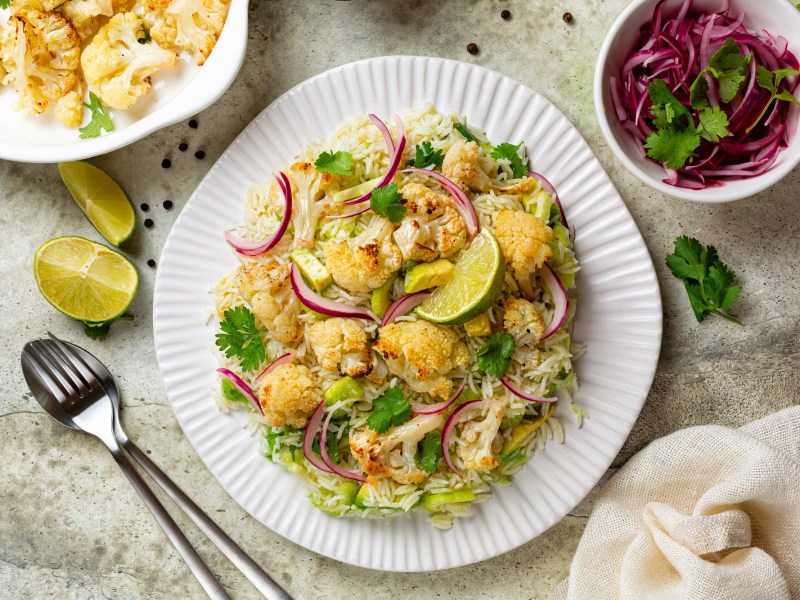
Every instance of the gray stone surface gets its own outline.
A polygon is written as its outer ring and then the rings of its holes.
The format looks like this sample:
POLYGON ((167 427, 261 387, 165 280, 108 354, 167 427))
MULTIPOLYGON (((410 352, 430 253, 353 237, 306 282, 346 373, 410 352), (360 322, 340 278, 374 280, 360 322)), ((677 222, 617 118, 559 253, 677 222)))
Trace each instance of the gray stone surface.
MULTIPOLYGON (((68 196, 55 167, 0 162, 0 456, 0 598, 200 598, 202 592, 106 452, 93 440, 66 430, 45 415, 27 391, 18 364, 22 343, 49 330, 67 339, 78 340, 108 363, 124 392, 124 425, 144 449, 298 599, 315 598, 544 598, 565 574, 590 510, 591 497, 547 533, 509 554, 467 568, 421 575, 384 574, 342 565, 307 552, 259 525, 232 501, 206 470, 182 434, 166 401, 155 365, 150 314, 155 271, 145 261, 157 257, 173 221, 197 183, 231 141, 262 108, 290 87, 328 68, 362 58, 388 54, 424 54, 470 61, 504 72, 543 93, 566 113, 599 155, 639 225, 656 263, 665 307, 665 332, 662 356, 652 392, 630 437, 615 463, 617 467, 654 438, 686 426, 707 423, 738 425, 798 402, 799 341, 800 221, 797 209, 800 169, 758 197, 724 206, 700 206, 665 197, 641 185, 612 157, 595 122, 591 98, 593 63, 602 38, 627 0, 333 1, 252 0, 248 55, 237 79, 221 100, 198 116, 196 131, 181 123, 95 161, 118 179, 137 205, 147 201, 155 228, 140 228, 124 249, 141 269, 142 281, 131 323, 118 323, 105 343, 83 339, 79 326, 52 310, 38 292, 31 273, 32 254, 40 243, 56 235, 74 234, 100 239, 68 196), (699 325, 692 316, 681 284, 670 276, 662 262, 674 238, 683 232, 715 244, 724 259, 739 273, 745 292, 737 307, 745 327, 713 319, 699 325), (467 55, 466 44, 475 41, 481 48, 478 56, 467 55), (568 9, 574 16, 573 25, 565 25, 560 17, 568 9), (171 170, 159 167, 164 156, 173 159, 171 170), (503 7, 513 12, 509 22, 499 18, 503 7), (176 203, 169 213, 160 205, 167 198, 176 203), (191 146, 186 154, 176 150, 182 140, 191 146), (203 162, 193 158, 197 149, 207 152, 203 162)), ((192 528, 188 532, 234 599, 258 597, 246 581, 192 528)))

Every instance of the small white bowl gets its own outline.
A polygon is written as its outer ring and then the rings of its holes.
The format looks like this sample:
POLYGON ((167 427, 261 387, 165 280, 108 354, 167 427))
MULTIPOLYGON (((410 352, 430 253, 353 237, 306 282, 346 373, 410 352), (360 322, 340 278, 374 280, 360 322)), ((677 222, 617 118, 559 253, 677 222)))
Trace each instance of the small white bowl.
MULTIPOLYGON (((645 184, 670 196, 696 202, 719 203, 742 199, 753 195, 775 184, 800 163, 800 130, 796 132, 789 146, 781 151, 774 165, 763 174, 748 179, 729 181, 718 187, 711 187, 701 190, 691 190, 670 185, 662 181, 666 176, 664 168, 650 159, 641 156, 630 133, 623 129, 616 117, 610 95, 609 77, 619 73, 624 62, 639 39, 641 26, 650 20, 658 0, 634 0, 615 21, 601 48, 596 66, 594 84, 594 103, 601 130, 613 152, 629 171, 645 184)), ((788 40, 790 50, 800 57, 800 11, 787 0, 731 0, 731 11, 744 14, 744 25, 751 31, 767 30, 774 35, 781 35, 788 40)), ((693 10, 718 10, 722 0, 695 0, 693 10)), ((664 7, 664 15, 670 17, 675 14, 683 0, 668 0, 664 7)), ((791 110, 797 111, 799 107, 793 106, 791 110)))
POLYGON ((197 67, 188 56, 183 56, 180 64, 176 68, 161 72, 153 77, 154 89, 127 111, 111 111, 116 130, 93 139, 80 140, 77 129, 69 129, 57 122, 51 110, 41 115, 31 116, 12 111, 11 105, 16 94, 10 89, 0 88, 0 118, 6 124, 0 130, 0 159, 34 163, 50 163, 82 159, 104 154, 131 144, 157 130, 192 116, 214 103, 227 89, 235 78, 244 59, 248 35, 248 0, 232 0, 224 28, 209 58, 202 67, 197 67))

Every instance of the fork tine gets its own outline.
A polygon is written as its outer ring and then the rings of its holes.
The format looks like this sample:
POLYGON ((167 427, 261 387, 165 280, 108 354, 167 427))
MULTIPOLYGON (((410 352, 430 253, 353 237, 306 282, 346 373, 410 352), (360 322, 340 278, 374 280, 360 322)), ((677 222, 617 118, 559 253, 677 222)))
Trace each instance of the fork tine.
POLYGON ((77 392, 77 398, 84 398, 91 390, 85 383, 73 367, 60 355, 55 352, 45 340, 36 340, 35 343, 41 346, 44 352, 51 361, 57 365, 62 373, 65 374, 69 381, 77 392))
POLYGON ((49 340, 45 340, 48 346, 55 350, 80 376, 83 383, 90 389, 101 386, 99 379, 91 369, 73 349, 50 332, 48 331, 49 340))
POLYGON ((71 383, 71 381, 60 367, 55 364, 44 352, 40 347, 39 340, 35 340, 26 344, 28 355, 36 365, 38 373, 44 378, 50 379, 46 382, 53 392, 59 391, 57 395, 63 396, 65 401, 70 401, 77 395, 77 391, 71 383))

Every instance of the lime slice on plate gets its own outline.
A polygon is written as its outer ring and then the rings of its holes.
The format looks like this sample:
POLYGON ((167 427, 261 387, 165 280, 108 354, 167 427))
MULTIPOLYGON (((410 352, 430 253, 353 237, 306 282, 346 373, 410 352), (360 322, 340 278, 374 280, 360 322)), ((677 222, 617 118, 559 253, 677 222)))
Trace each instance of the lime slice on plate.
POLYGON ((136 294, 139 281, 138 272, 132 263, 119 253, 105 246, 80 237, 58 237, 50 240, 41 245, 34 255, 34 276, 42 294, 56 309, 68 316, 81 321, 93 323, 105 322, 120 317, 130 306, 136 294))
POLYGON ((419 317, 434 322, 447 325, 463 324, 487 310, 495 301, 502 290, 505 274, 505 266, 502 254, 496 238, 489 231, 485 230, 473 240, 471 245, 462 255, 455 266, 455 273, 448 283, 440 287, 424 302, 415 311, 419 317))
POLYGON ((59 163, 58 167, 63 181, 78 205, 91 223, 109 243, 118 246, 132 235, 136 222, 134 209, 129 199, 119 185, 104 171, 86 162, 76 161, 75 162, 59 163))

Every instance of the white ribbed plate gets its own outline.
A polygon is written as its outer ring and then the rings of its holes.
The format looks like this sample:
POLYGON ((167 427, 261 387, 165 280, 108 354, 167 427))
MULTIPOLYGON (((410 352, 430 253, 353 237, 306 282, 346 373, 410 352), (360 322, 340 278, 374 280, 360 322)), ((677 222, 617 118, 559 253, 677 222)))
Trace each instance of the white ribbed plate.
POLYGON ((662 327, 660 295, 654 269, 641 235, 614 186, 579 133, 555 107, 533 90, 499 73, 464 63, 428 57, 386 57, 361 61, 330 70, 295 87, 266 108, 232 144, 201 183, 175 223, 160 260, 154 299, 154 328, 157 357, 169 399, 182 428, 209 469, 241 506, 277 533, 317 553, 358 566, 393 571, 423 571, 456 567, 499 555, 538 536, 569 512, 595 485, 625 441, 649 392, 659 355, 662 327), (468 122, 485 129, 492 142, 525 140, 533 167, 547 176, 557 188, 567 215, 577 231, 575 246, 583 268, 578 280, 578 307, 574 338, 587 346, 576 367, 581 386, 575 400, 591 415, 579 431, 567 406, 558 408, 567 437, 563 445, 551 443, 518 473, 510 486, 496 487, 491 501, 476 507, 476 516, 457 520, 448 532, 432 528, 423 514, 397 518, 391 524, 354 518, 336 519, 311 506, 302 480, 260 456, 257 442, 242 429, 244 415, 223 416, 216 408, 209 390, 216 365, 212 354, 213 328, 203 324, 210 304, 209 287, 238 263, 221 236, 224 227, 239 220, 248 184, 265 182, 273 170, 290 163, 301 148, 315 138, 326 137, 346 118, 372 111, 387 119, 392 113, 427 103, 468 116, 468 122))

